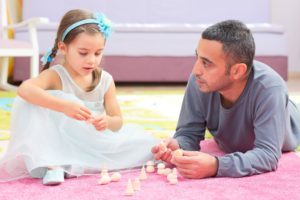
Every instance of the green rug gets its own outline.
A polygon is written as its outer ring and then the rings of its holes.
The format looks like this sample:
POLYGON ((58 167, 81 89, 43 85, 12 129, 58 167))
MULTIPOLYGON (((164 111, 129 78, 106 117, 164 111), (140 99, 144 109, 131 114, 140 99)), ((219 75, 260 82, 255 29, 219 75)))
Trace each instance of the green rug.
POLYGON ((173 135, 175 129, 179 114, 184 91, 184 87, 177 89, 171 89, 171 90, 167 88, 163 89, 151 88, 140 88, 139 90, 129 89, 124 89, 119 90, 117 96, 122 112, 125 123, 135 123, 143 126, 147 131, 151 132, 155 135, 160 138, 164 138, 173 135))
MULTIPOLYGON (((124 120, 124 123, 135 123, 144 127, 146 131, 151 132, 158 138, 165 138, 173 135, 179 114, 184 91, 184 86, 180 87, 121 87, 117 89, 117 96, 122 112, 124 120)), ((10 113, 13 100, 16 95, 16 92, 8 92, 0 91, 0 140, 8 140, 9 138, 10 113)), ((290 99, 300 104, 300 94, 292 94, 290 99)), ((210 138, 210 135, 207 131, 206 138, 210 138)), ((300 145, 297 150, 300 151, 300 145)))
MULTIPOLYGON (((7 130, 9 129, 10 119, 10 113, 13 100, 13 99, 16 95, 16 93, 14 92, 8 92, 0 91, 0 130, 7 130)), ((3 131, 0 131, 0 140, 7 139, 8 135, 7 132, 3 131)))
MULTIPOLYGON (((124 120, 124 123, 135 123, 144 127, 146 131, 151 132, 157 137, 164 138, 172 135, 174 132, 179 114, 179 113, 184 91, 184 87, 178 87, 170 89, 165 87, 164 89, 153 87, 136 87, 132 88, 128 87, 122 87, 117 90, 117 96, 122 112, 124 120)), ((0 140, 6 140, 10 138, 8 132, 10 124, 10 113, 14 97, 16 96, 16 92, 6 92, 0 91, 0 140)))

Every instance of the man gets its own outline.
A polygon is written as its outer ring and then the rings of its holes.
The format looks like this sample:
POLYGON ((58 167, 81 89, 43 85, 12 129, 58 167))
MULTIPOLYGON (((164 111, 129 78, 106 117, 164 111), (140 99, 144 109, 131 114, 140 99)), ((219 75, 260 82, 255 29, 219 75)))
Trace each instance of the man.
POLYGON ((203 33, 196 50, 197 59, 187 85, 178 123, 174 137, 165 140, 168 151, 161 150, 160 145, 153 146, 152 151, 156 159, 174 164, 182 176, 189 178, 201 178, 215 176, 242 177, 276 170, 282 151, 292 151, 300 144, 300 110, 289 100, 287 88, 281 77, 268 66, 262 63, 254 61, 255 45, 253 37, 250 31, 243 23, 233 20, 227 20, 208 27, 203 33), (199 151, 199 142, 204 139, 205 129, 210 131, 219 147, 228 154, 216 157, 199 151), (183 149, 183 156, 172 156, 172 151, 180 148, 183 149))

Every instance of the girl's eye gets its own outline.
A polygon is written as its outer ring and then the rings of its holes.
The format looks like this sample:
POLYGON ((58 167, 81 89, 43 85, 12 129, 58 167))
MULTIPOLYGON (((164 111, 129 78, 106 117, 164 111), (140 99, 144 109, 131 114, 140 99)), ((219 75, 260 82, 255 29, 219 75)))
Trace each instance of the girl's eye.
POLYGON ((83 56, 87 55, 87 53, 79 52, 79 54, 83 56))
POLYGON ((99 52, 95 53, 96 56, 100 56, 101 54, 101 52, 99 52))

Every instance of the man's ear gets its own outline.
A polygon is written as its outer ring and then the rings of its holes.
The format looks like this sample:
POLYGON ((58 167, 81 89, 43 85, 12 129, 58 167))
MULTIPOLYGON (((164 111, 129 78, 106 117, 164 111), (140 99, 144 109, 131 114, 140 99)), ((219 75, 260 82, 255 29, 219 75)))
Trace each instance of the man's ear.
POLYGON ((233 79, 239 79, 243 77, 247 74, 247 65, 244 63, 239 63, 235 64, 232 66, 230 72, 231 70, 231 75, 233 79))
POLYGON ((67 47, 65 43, 61 41, 59 41, 58 44, 58 48, 61 55, 65 55, 66 53, 67 47))

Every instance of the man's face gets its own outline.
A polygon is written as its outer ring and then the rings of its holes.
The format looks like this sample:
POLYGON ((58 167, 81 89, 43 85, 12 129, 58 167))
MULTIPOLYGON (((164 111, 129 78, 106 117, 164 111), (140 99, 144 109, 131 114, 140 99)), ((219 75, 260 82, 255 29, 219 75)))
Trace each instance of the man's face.
POLYGON ((231 88, 230 87, 232 82, 230 78, 230 72, 227 71, 227 66, 225 55, 222 48, 224 46, 220 42, 212 40, 201 39, 196 50, 197 60, 193 68, 193 73, 197 77, 196 81, 199 87, 202 92, 212 92, 217 91, 221 92, 231 88))

